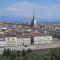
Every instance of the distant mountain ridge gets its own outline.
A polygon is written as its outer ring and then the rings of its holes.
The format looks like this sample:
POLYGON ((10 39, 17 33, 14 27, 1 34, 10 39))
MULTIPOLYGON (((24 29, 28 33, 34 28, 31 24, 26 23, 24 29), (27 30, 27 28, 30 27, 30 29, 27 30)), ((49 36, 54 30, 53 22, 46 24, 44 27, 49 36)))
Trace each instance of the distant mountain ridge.
MULTIPOLYGON (((17 22, 26 23, 30 23, 32 20, 32 18, 19 16, 0 16, 0 22, 17 22)), ((36 18, 37 22, 54 22, 57 23, 55 22, 59 23, 60 21, 60 19, 42 19, 38 18, 37 20, 36 18)))

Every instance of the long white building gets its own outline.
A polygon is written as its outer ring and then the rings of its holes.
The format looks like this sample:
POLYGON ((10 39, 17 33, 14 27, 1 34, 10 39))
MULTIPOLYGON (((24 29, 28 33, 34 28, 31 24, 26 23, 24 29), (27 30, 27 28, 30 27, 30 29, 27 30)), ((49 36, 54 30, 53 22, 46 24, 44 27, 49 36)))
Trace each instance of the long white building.
POLYGON ((31 36, 33 37, 29 36, 20 36, 18 37, 14 36, 10 37, 12 36, 7 36, 3 38, 4 37, 0 37, 0 47, 2 50, 0 51, 3 51, 5 47, 7 50, 8 48, 12 50, 15 50, 13 49, 18 50, 23 50, 24 48, 24 46, 26 46, 25 49, 26 49, 30 48, 27 46, 32 46, 40 44, 48 43, 52 42, 52 36, 48 36, 44 35, 46 36, 42 35, 44 36, 31 36))
POLYGON ((31 45, 31 37, 29 36, 19 36, 21 37, 17 37, 17 45, 31 45))
POLYGON ((34 39, 34 44, 39 44, 48 43, 52 42, 52 36, 35 36, 34 39))
POLYGON ((10 37, 3 37, 5 38, 1 37, 0 38, 0 45, 26 45, 37 44, 48 43, 52 42, 52 36, 48 36, 44 35, 42 36, 31 36, 33 37, 29 36, 22 36, 18 37, 12 36, 14 37, 8 36, 10 37))

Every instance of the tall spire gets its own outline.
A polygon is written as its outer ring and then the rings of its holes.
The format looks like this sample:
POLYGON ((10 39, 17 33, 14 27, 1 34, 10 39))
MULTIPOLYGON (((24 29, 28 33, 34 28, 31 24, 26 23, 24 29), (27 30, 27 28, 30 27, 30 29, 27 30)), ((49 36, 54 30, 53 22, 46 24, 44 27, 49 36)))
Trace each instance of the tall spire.
POLYGON ((34 7, 33 16, 31 24, 31 27, 34 27, 37 23, 35 19, 35 9, 34 7))
POLYGON ((35 9, 34 7, 33 16, 33 21, 35 17, 35 9))

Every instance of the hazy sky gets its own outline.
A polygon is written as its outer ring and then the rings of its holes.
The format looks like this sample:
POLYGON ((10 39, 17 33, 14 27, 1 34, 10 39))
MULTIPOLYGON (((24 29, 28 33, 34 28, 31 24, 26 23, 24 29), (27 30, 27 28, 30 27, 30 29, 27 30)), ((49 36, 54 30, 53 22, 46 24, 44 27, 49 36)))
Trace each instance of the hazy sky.
POLYGON ((0 0, 0 16, 20 16, 25 17, 32 18, 32 16, 34 8, 35 8, 35 14, 36 18, 49 19, 60 19, 60 0, 0 0))

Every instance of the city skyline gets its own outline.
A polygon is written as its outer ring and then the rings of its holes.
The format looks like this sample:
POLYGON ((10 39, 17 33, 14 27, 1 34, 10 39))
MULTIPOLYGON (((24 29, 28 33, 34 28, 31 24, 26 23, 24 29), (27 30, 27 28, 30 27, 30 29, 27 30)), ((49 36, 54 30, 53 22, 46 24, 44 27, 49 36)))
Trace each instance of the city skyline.
POLYGON ((6 21, 11 20, 17 21, 22 20, 28 20, 26 21, 31 20, 32 20, 34 7, 36 9, 35 12, 35 18, 38 20, 42 20, 42 22, 48 21, 46 22, 52 22, 52 20, 55 20, 53 22, 58 22, 56 21, 60 22, 60 1, 58 0, 59 1, 55 0, 12 0, 14 1, 6 0, 1 0, 3 1, 0 0, 0 20, 8 20, 6 21))

